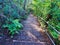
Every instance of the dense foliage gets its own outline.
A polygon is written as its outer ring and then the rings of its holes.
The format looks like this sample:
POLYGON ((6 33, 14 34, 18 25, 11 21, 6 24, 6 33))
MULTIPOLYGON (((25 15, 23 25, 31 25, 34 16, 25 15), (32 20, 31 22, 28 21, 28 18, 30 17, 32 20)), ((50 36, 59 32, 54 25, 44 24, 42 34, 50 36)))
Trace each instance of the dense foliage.
MULTIPOLYGON (((48 23, 57 29, 57 31, 60 31, 60 0, 33 0, 31 7, 30 7, 33 11, 33 12, 38 18, 40 22, 41 23, 42 22, 43 23, 43 22, 42 20, 41 22, 40 16, 41 17, 47 22, 50 22, 48 23), (33 8, 32 9, 32 7, 33 7, 33 8)), ((48 26, 48 29, 50 33, 54 39, 58 39, 59 37, 59 36, 52 28, 48 26)), ((44 22, 44 24, 45 24, 45 23, 44 22)), ((42 24, 41 24, 41 25, 42 25, 42 24)))
MULTIPOLYGON (((21 20, 26 18, 26 12, 23 8, 23 0, 0 0, 0 30, 1 28, 0 33, 2 30, 6 30, 4 29, 8 30, 9 34, 12 35, 13 35, 19 31, 17 30, 21 30, 22 26, 23 27, 21 23, 21 20)), ((2 31, 2 33, 3 33, 3 32, 2 31)))

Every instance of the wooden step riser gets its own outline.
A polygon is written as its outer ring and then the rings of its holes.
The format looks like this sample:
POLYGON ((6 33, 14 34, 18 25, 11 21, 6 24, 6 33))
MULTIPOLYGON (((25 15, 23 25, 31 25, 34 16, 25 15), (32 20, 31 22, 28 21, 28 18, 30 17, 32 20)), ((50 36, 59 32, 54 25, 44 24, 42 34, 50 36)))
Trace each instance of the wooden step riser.
POLYGON ((10 45, 46 45, 46 43, 44 42, 27 42, 23 41, 19 42, 17 41, 13 41, 15 42, 8 42, 4 44, 7 45, 9 44, 10 45))

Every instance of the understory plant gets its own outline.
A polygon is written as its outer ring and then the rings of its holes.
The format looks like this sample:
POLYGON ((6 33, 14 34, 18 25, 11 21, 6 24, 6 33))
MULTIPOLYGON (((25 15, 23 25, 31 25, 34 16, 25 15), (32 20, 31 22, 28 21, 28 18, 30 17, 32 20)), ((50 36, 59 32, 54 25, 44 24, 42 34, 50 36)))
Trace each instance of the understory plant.
MULTIPOLYGON (((12 36, 17 33, 19 32, 19 29, 20 31, 23 27, 22 23, 21 25, 21 20, 25 19, 27 14, 26 13, 26 12, 23 8, 23 1, 21 0, 0 0, 0 30, 1 28, 0 33, 2 30, 2 34, 5 30, 6 28, 8 32, 7 36, 8 34, 12 36)), ((5 35, 5 34, 4 33, 4 35, 5 35)))
POLYGON ((7 28, 8 31, 9 29, 9 34, 12 36, 20 31, 23 27, 23 26, 21 23, 20 24, 18 19, 14 19, 16 20, 13 20, 9 22, 4 25, 3 24, 3 28, 7 28))

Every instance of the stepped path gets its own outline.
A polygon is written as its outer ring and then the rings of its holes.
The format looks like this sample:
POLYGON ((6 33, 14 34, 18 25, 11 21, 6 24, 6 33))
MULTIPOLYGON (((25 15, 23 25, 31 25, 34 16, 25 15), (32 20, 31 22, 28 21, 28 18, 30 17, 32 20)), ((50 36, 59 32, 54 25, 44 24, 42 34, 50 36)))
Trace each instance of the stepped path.
POLYGON ((36 17, 34 17, 31 13, 26 20, 21 23, 24 25, 23 30, 20 31, 20 35, 19 33, 16 37, 15 35, 13 39, 6 39, 4 45, 51 45, 50 42, 49 38, 47 36, 42 28, 40 27, 36 17))

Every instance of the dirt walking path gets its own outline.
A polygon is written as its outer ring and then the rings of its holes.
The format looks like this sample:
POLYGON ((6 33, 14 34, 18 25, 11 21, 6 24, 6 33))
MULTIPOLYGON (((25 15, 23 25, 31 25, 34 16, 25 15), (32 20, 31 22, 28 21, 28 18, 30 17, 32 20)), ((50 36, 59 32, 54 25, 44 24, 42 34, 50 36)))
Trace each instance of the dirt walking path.
POLYGON ((36 17, 34 17, 31 13, 26 20, 21 23, 24 25, 23 30, 21 30, 19 35, 14 37, 14 38, 11 42, 10 40, 5 43, 7 45, 51 45, 49 39, 44 32, 45 31, 41 28, 40 27, 36 17))

